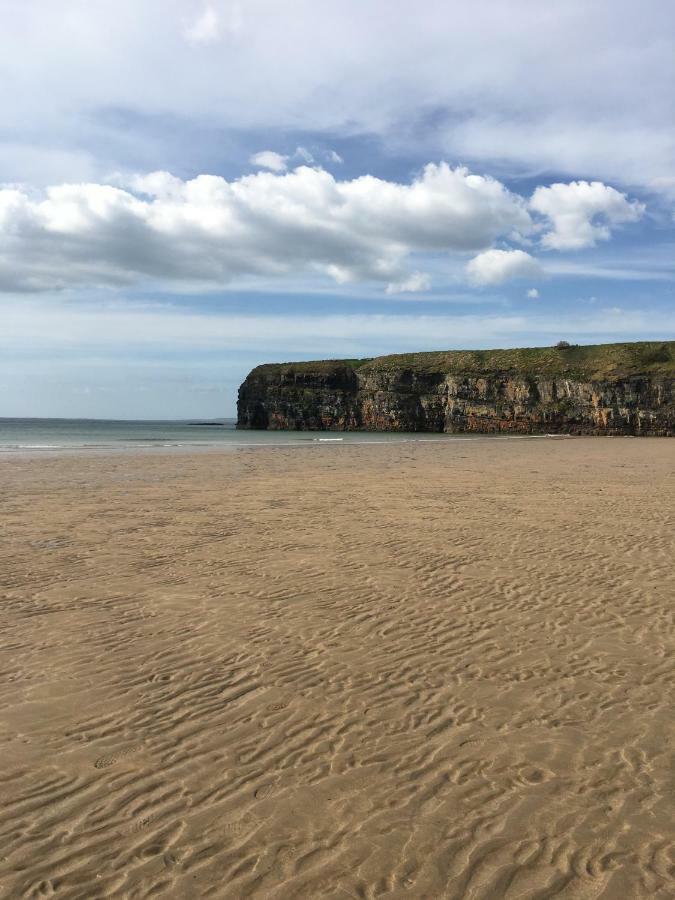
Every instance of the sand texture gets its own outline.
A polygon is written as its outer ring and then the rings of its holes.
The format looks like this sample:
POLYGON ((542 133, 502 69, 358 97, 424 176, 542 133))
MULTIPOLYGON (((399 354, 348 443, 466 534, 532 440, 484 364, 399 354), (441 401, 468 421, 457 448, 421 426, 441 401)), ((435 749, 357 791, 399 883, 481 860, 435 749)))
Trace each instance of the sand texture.
POLYGON ((392 898, 506 898, 510 900, 675 897, 673 766, 675 442, 665 439, 583 438, 287 448, 199 454, 7 458, 0 463, 0 895, 4 898, 392 898))

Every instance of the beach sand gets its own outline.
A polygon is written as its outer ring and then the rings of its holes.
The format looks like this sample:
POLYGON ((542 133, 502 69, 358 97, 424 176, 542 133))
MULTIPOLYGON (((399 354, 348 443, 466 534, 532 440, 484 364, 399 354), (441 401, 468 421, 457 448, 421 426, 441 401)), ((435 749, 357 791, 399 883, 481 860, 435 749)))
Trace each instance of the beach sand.
POLYGON ((0 460, 0 611, 0 896, 78 898, 485 898, 582 900, 674 897, 673 758, 675 442, 664 439, 479 440, 475 441, 241 450, 229 453, 41 456, 0 460))

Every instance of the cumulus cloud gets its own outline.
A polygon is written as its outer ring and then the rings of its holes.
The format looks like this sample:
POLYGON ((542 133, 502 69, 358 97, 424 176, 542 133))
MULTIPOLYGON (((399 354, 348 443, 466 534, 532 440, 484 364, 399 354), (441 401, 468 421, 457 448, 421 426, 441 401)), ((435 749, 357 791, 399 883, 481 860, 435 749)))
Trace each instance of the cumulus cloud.
POLYGON ((611 237, 612 229, 622 224, 639 221, 646 209, 643 203, 628 200, 626 195, 601 182, 576 181, 567 184, 557 183, 547 187, 540 186, 533 193, 530 204, 532 210, 546 217, 550 222, 551 228, 544 233, 541 240, 543 246, 550 249, 563 250, 578 249, 595 246, 598 241, 607 241, 611 237))
POLYGON ((468 262, 466 268, 467 278, 472 283, 479 286, 498 285, 513 279, 539 277, 542 273, 541 267, 536 259, 529 254, 521 250, 490 249, 479 254, 468 262))
POLYGON ((386 294, 395 294, 408 292, 415 293, 429 290, 431 286, 431 277, 426 273, 416 271, 406 278, 396 282, 388 283, 386 290, 386 294))
MULTIPOLYGON (((641 218, 645 206, 601 182, 576 182, 536 188, 529 202, 489 176, 472 174, 467 168, 429 163, 410 184, 384 180, 368 175, 342 181, 318 166, 286 169, 291 158, 269 150, 251 156, 252 163, 267 169, 232 181, 205 174, 186 181, 164 171, 116 179, 116 184, 66 183, 42 191, 20 185, 0 187, 0 291, 39 291, 79 286, 139 285, 149 282, 211 289, 240 276, 261 276, 271 279, 317 273, 341 284, 368 281, 382 283, 389 294, 422 292, 430 287, 429 275, 408 265, 416 255, 478 253, 466 266, 467 280, 475 286, 497 285, 511 279, 541 277, 540 263, 523 249, 493 247, 496 243, 529 241, 541 233, 541 247, 558 250, 579 249, 609 238, 613 227, 641 218)), ((292 156, 313 158, 307 149, 299 147, 292 156)))
POLYGON ((540 296, 539 291, 535 288, 530 288, 526 293, 526 297, 530 299, 538 299, 540 296))
POLYGON ((278 172, 286 171, 289 157, 278 153, 274 151, 266 150, 254 154, 250 157, 249 161, 252 165, 278 172))
POLYGON ((307 165, 314 165, 315 160, 311 152, 303 146, 297 146, 293 154, 287 155, 283 155, 277 152, 269 150, 262 151, 254 154, 249 158, 249 162, 254 165, 262 168, 266 168, 272 171, 281 172, 289 168, 289 161, 293 160, 297 160, 307 165))
MULTIPOLYGON (((423 289, 424 275, 406 272, 406 259, 414 253, 479 251, 511 233, 528 233, 533 226, 524 200, 493 178, 472 174, 465 168, 429 164, 410 185, 365 176, 341 182, 325 170, 302 166, 288 173, 260 172, 232 181, 204 174, 185 182, 163 171, 131 179, 126 189, 104 184, 62 184, 37 195, 17 188, 0 190, 0 290, 36 291, 77 286, 141 284, 148 281, 220 286, 239 274, 278 277, 305 272, 324 274, 340 283, 365 280, 397 285, 399 290, 423 289)), ((490 264, 504 275, 535 274, 537 264, 522 251, 491 251, 474 262, 474 270, 487 273, 490 264)), ((483 283, 495 283, 495 274, 483 276, 483 283)))

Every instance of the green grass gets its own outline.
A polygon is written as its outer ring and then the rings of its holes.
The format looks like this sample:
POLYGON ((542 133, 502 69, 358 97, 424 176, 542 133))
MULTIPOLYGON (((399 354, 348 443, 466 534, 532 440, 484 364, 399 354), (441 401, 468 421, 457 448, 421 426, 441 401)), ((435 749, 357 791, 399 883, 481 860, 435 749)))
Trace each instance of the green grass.
POLYGON ((345 368, 358 369, 365 364, 371 362, 372 358, 360 359, 320 360, 262 364, 252 371, 262 374, 276 374, 287 376, 294 374, 331 374, 345 368))
POLYGON ((574 345, 568 348, 544 347, 487 350, 441 351, 389 355, 368 359, 326 360, 263 365, 253 371, 286 376, 293 374, 329 374, 345 367, 361 370, 363 374, 407 371, 421 375, 446 374, 482 375, 508 373, 527 376, 542 375, 562 375, 597 380, 643 375, 675 376, 675 341, 642 342, 589 345, 574 345))

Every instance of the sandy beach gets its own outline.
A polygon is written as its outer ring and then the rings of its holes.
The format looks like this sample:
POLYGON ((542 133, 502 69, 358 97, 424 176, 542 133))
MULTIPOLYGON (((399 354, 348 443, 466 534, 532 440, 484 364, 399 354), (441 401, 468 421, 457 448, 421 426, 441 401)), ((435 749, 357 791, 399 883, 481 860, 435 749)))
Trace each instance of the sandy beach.
POLYGON ((0 779, 0 897, 96 898, 470 898, 474 900, 621 900, 675 897, 673 770, 675 443, 666 439, 580 438, 341 446, 335 444, 227 452, 9 457, 0 460, 0 779))

